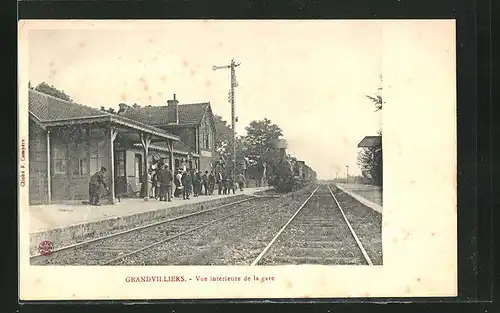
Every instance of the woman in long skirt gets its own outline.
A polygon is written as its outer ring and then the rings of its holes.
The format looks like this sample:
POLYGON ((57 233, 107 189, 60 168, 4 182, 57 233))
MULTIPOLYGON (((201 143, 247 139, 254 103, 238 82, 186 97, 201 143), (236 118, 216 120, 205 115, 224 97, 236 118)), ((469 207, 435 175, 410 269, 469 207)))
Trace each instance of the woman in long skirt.
POLYGON ((151 181, 152 183, 150 187, 150 196, 151 198, 155 198, 157 199, 159 195, 158 181, 158 177, 157 173, 158 169, 153 169, 151 173, 151 181))

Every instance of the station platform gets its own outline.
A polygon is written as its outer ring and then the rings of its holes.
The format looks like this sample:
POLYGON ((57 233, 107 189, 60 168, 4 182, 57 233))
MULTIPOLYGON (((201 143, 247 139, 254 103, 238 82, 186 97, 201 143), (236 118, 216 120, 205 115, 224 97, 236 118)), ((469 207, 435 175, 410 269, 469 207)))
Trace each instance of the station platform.
POLYGON ((236 201, 244 196, 254 195, 255 193, 269 189, 269 187, 258 187, 256 188, 246 188, 242 191, 237 190, 235 194, 223 195, 213 195, 194 197, 186 200, 175 198, 170 202, 165 202, 154 199, 145 200, 141 198, 122 198, 120 202, 114 204, 95 206, 78 202, 43 205, 30 205, 29 210, 29 224, 31 248, 40 242, 46 240, 54 242, 68 242, 94 234, 105 232, 109 229, 128 225, 143 221, 153 220, 159 218, 168 218, 190 213, 202 209, 203 203, 210 202, 211 206, 228 201, 224 199, 232 198, 236 201))
POLYGON ((382 191, 381 187, 377 186, 356 184, 341 183, 337 183, 336 186, 344 192, 348 194, 363 204, 371 208, 380 213, 384 212, 383 211, 383 200, 382 191))

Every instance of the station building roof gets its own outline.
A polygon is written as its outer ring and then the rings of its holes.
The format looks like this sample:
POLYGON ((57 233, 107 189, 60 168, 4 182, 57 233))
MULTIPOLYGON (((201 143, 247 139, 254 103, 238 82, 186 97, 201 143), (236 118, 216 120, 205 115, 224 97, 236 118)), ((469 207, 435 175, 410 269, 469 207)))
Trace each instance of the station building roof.
MULTIPOLYGON (((147 122, 148 124, 157 126, 171 124, 171 116, 173 113, 171 108, 167 106, 149 106, 145 107, 128 107, 126 111, 120 114, 123 116, 141 122, 147 122)), ((179 126, 192 125, 199 125, 202 121, 203 117, 210 106, 209 102, 201 103, 181 104, 177 105, 179 121, 175 124, 179 126)))
POLYGON ((44 126, 60 126, 64 125, 103 122, 107 122, 146 132, 162 138, 178 141, 179 137, 159 128, 149 125, 145 123, 107 112, 74 102, 67 101, 35 90, 30 89, 28 99, 29 105, 28 109, 30 116, 38 123, 44 126))
POLYGON ((358 148, 367 148, 376 146, 381 144, 381 140, 382 140, 381 136, 365 136, 358 144, 358 148))

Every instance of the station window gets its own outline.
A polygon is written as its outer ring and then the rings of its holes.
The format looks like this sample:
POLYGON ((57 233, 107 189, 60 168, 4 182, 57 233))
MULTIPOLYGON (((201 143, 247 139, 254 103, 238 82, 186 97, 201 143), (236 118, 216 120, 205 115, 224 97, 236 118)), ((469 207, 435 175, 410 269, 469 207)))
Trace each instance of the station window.
POLYGON ((83 175, 88 174, 88 169, 86 160, 82 158, 72 158, 71 162, 72 168, 72 174, 75 176, 83 175))
POLYGON ((70 142, 69 145, 69 151, 71 154, 70 162, 71 168, 71 172, 74 176, 87 175, 89 174, 89 153, 88 146, 87 142, 70 142))
POLYGON ((67 174, 68 169, 67 168, 67 146, 65 145, 54 142, 53 146, 52 147, 53 169, 53 173, 56 174, 61 174, 59 175, 67 174))
POLYGON ((93 139, 90 143, 90 173, 93 173, 92 174, 96 172, 103 166, 103 162, 105 161, 106 155, 106 141, 101 139, 102 140, 97 140, 93 139))
POLYGON ((209 150, 210 148, 210 132, 208 130, 204 130, 202 133, 203 143, 203 147, 205 150, 209 150))
POLYGON ((116 176, 119 177, 125 177, 125 151, 117 151, 116 154, 116 176))

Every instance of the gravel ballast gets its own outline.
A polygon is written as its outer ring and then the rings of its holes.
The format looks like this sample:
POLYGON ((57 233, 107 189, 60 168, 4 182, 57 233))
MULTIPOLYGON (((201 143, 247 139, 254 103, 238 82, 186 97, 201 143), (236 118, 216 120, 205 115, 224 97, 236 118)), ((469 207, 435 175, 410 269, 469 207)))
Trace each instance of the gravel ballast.
POLYGON ((296 192, 293 198, 289 194, 278 198, 274 198, 253 209, 200 230, 190 235, 173 240, 124 260, 120 265, 250 265, 262 250, 317 186, 312 186, 296 192))
MULTIPOLYGON (((233 205, 230 204, 236 201, 228 201, 224 207, 222 204, 211 206, 205 205, 203 209, 198 209, 191 212, 184 211, 180 214, 173 215, 169 218, 153 221, 138 226, 146 226, 181 217, 190 214, 201 213, 150 227, 149 227, 108 238, 65 250, 57 251, 47 256, 41 256, 31 260, 31 265, 54 264, 77 265, 92 265, 99 264, 108 259, 112 254, 124 251, 131 251, 138 245, 146 245, 154 242, 158 236, 162 236, 166 232, 172 232, 171 228, 179 228, 181 224, 187 224, 183 227, 189 227, 198 223, 215 218, 220 215, 240 210, 266 200, 266 198, 257 198, 251 197, 247 200, 233 205), (211 210, 207 212, 200 211, 211 210)), ((130 225, 126 230, 135 228, 130 225)), ((120 231, 115 230, 112 234, 120 231)), ((102 235, 97 238, 102 238, 102 235)))
POLYGON ((351 225, 372 261, 374 265, 383 265, 382 237, 382 214, 364 205, 334 186, 329 186, 337 199, 351 225))

